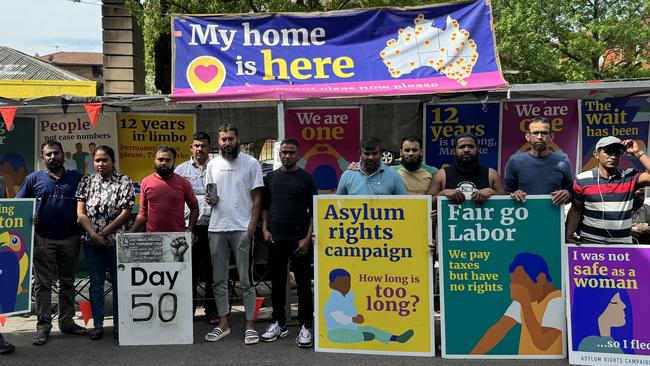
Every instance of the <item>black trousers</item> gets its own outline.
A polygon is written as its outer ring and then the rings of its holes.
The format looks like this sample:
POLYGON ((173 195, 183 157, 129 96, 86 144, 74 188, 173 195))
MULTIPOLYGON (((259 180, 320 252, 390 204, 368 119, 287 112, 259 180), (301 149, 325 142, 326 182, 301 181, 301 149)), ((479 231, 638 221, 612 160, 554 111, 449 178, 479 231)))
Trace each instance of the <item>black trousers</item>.
POLYGON ((300 257, 294 255, 293 253, 298 247, 298 241, 276 241, 270 246, 269 255, 269 268, 271 276, 272 286, 272 292, 271 296, 273 312, 273 319, 283 326, 286 324, 286 311, 285 313, 286 299, 287 267, 290 260, 291 262, 291 268, 294 273, 297 286, 298 304, 299 308, 298 313, 299 322, 308 328, 312 328, 313 322, 313 296, 311 286, 311 282, 313 271, 311 267, 312 249, 305 255, 300 257))
POLYGON ((195 225, 193 232, 199 238, 192 247, 192 283, 193 305, 193 313, 197 306, 203 303, 206 314, 213 311, 216 315, 216 306, 213 289, 213 271, 210 252, 208 234, 208 225, 195 225), (205 294, 204 299, 199 299, 197 288, 202 278, 205 282, 205 294))

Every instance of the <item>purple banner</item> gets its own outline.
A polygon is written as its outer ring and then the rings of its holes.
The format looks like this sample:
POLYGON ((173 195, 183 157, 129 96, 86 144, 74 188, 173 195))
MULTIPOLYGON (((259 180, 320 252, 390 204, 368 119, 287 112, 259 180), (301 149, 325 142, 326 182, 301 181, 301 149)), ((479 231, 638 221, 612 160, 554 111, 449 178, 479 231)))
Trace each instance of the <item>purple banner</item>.
POLYGON ((574 171, 576 166, 577 154, 577 138, 579 131, 579 124, 578 105, 576 100, 559 100, 557 101, 530 101, 504 102, 503 107, 501 131, 502 135, 501 148, 501 173, 505 173, 505 166, 511 156, 518 153, 526 152, 531 149, 531 144, 526 141, 525 134, 529 121, 535 117, 545 117, 550 123, 554 137, 549 143, 550 150, 567 156, 574 171))
POLYGON ((507 85, 503 78, 496 54, 489 0, 474 1, 415 8, 382 8, 312 13, 214 15, 173 17, 173 47, 172 96, 178 100, 277 100, 331 97, 352 97, 421 94, 502 88, 507 85))
POLYGON ((612 246, 582 245, 568 247, 568 288, 570 292, 569 305, 569 347, 571 364, 594 365, 650 364, 650 311, 650 246, 612 246))

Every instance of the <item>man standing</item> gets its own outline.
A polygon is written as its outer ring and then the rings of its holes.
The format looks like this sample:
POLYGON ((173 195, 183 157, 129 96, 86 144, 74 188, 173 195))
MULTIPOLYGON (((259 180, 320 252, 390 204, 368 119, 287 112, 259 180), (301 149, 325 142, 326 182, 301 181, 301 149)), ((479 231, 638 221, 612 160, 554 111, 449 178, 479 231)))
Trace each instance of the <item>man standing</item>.
POLYGON ((513 154, 506 165, 504 181, 505 191, 510 193, 513 199, 525 203, 526 194, 551 194, 553 204, 560 205, 571 201, 572 172, 570 162, 566 156, 549 151, 549 144, 553 139, 554 135, 551 131, 551 124, 545 118, 537 117, 532 119, 528 126, 528 130, 524 136, 532 148, 529 152, 513 154))
POLYGON ((573 243, 580 243, 574 236, 578 231, 582 241, 586 243, 611 244, 631 244, 632 210, 635 190, 650 185, 650 157, 640 149, 636 141, 630 140, 621 141, 618 137, 609 136, 600 139, 595 146, 594 155, 598 161, 598 167, 578 174, 573 186, 573 201, 566 220, 566 242, 573 243), (621 157, 624 152, 635 156, 646 169, 646 172, 639 172, 633 169, 618 169, 621 157))
POLYGON ((361 141, 361 160, 359 170, 346 170, 341 177, 339 183, 337 191, 337 195, 401 195, 405 194, 404 184, 400 175, 394 171, 386 167, 381 161, 380 156, 381 152, 379 139, 375 137, 369 137, 361 141))
POLYGON ((234 254, 245 309, 245 344, 255 344, 259 342, 259 335, 254 328, 255 290, 252 279, 253 238, 261 210, 262 190, 264 186, 261 165, 256 159, 239 151, 240 142, 237 128, 231 124, 226 124, 219 127, 218 140, 220 155, 208 163, 205 178, 206 187, 210 185, 215 186, 218 202, 208 201, 213 206, 208 231, 214 278, 214 291, 219 319, 219 325, 206 334, 205 340, 212 342, 217 341, 230 333, 227 315, 230 309, 228 294, 228 278, 230 255, 234 254))
POLYGON ((436 196, 446 196, 453 204, 460 204, 467 200, 472 200, 478 205, 482 204, 491 196, 497 194, 504 194, 500 176, 494 169, 481 166, 479 163, 478 152, 478 142, 475 136, 471 134, 461 134, 453 140, 453 144, 455 159, 453 164, 438 171, 434 177, 427 193, 433 196, 435 205, 436 196))
POLYGON ((400 149, 401 161, 401 165, 390 166, 394 170, 402 177, 405 186, 406 194, 415 195, 419 195, 426 194, 434 175, 438 170, 434 167, 429 166, 423 163, 422 140, 415 136, 408 136, 402 139, 400 149))
POLYGON ((89 153, 83 151, 83 146, 81 143, 77 143, 76 142, 75 147, 76 152, 72 155, 72 159, 76 162, 76 170, 82 174, 82 175, 86 174, 86 159, 89 155, 89 153))
MULTIPOLYGON (((187 179, 191 184, 194 193, 197 198, 199 207, 199 216, 193 232, 197 239, 192 248, 192 267, 194 311, 199 303, 197 289, 199 281, 203 276, 205 280, 205 293, 203 303, 207 320, 212 324, 216 324, 217 316, 213 290, 213 276, 208 237, 208 226, 210 218, 211 210, 205 199, 205 187, 204 182, 206 167, 209 161, 209 155, 211 143, 209 135, 199 131, 193 137, 190 147, 192 155, 191 159, 176 166, 175 173, 187 179)), ((188 224, 190 211, 188 206, 185 206, 185 214, 186 224, 188 224)))
POLYGON ((631 233, 637 243, 644 244, 650 243, 650 228, 648 225, 650 222, 650 205, 644 203, 645 199, 645 188, 641 188, 635 191, 633 205, 632 224, 631 233))
POLYGON ((74 322, 75 306, 74 280, 80 245, 81 228, 77 223, 77 205, 75 193, 82 176, 79 172, 65 170, 63 166, 63 150, 59 141, 49 140, 41 145, 41 158, 46 169, 35 172, 26 177, 17 194, 16 198, 36 198, 36 210, 33 266, 35 274, 34 291, 37 316, 37 333, 32 339, 33 345, 42 345, 47 342, 51 329, 52 309, 51 300, 53 282, 58 278, 59 284, 58 288, 59 326, 62 333, 78 335, 87 335, 88 331, 74 322))
POLYGON ((142 180, 140 195, 140 208, 134 224, 129 232, 138 232, 142 226, 146 224, 146 232, 180 232, 187 231, 192 232, 197 221, 199 210, 198 202, 192 190, 192 186, 188 180, 174 173, 174 168, 176 153, 174 148, 167 146, 159 146, 154 158, 155 172, 142 180), (186 227, 184 213, 185 203, 189 208, 188 222, 186 227))
POLYGON ((301 328, 296 340, 299 347, 307 348, 312 346, 313 302, 311 287, 312 272, 311 267, 311 237, 313 229, 313 197, 318 192, 314 177, 296 165, 300 158, 298 140, 285 138, 280 147, 281 168, 268 173, 264 180, 265 185, 262 210, 264 240, 270 243, 269 266, 272 282, 273 323, 268 326, 261 339, 267 342, 271 342, 288 335, 285 307, 286 301, 287 263, 291 261, 296 280, 299 306, 298 315, 301 328))

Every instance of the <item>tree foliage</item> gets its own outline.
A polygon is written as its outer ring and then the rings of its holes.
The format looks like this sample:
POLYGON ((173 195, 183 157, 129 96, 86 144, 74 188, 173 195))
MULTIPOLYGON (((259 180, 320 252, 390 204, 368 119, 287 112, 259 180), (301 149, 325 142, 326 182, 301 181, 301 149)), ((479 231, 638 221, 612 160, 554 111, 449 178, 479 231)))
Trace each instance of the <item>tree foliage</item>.
MULTIPOLYGON (((501 64, 508 81, 512 83, 525 83, 575 81, 594 79, 620 79, 650 77, 650 61, 650 0, 492 0, 495 29, 501 64)), ((306 0, 125 0, 143 30, 145 46, 145 67, 147 71, 147 91, 169 93, 171 72, 170 33, 170 14, 198 14, 323 11, 384 6, 414 6, 445 2, 445 0, 334 0, 328 1, 306 0)))

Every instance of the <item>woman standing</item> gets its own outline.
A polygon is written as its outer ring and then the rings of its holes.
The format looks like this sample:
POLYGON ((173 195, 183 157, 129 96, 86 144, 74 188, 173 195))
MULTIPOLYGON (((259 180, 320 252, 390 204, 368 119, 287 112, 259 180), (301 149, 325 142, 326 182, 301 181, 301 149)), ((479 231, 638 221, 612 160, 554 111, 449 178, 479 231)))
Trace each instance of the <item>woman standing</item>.
POLYGON ((79 184, 76 194, 78 202, 77 208, 78 222, 86 232, 81 236, 90 273, 90 285, 89 290, 94 326, 94 330, 90 332, 89 337, 93 340, 101 339, 103 335, 104 303, 104 286, 107 270, 112 284, 113 302, 114 336, 117 340, 118 311, 116 269, 116 246, 115 233, 125 231, 128 224, 135 198, 132 180, 128 176, 118 173, 114 166, 115 158, 113 149, 104 145, 96 148, 93 158, 95 173, 88 176, 84 176, 79 184))

